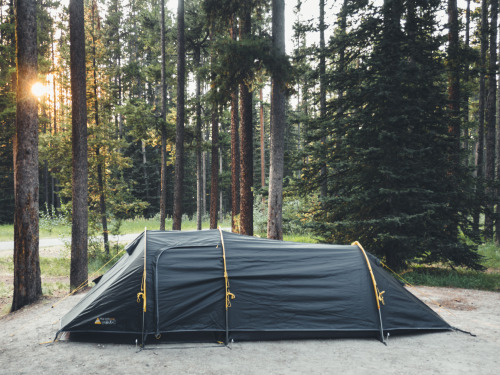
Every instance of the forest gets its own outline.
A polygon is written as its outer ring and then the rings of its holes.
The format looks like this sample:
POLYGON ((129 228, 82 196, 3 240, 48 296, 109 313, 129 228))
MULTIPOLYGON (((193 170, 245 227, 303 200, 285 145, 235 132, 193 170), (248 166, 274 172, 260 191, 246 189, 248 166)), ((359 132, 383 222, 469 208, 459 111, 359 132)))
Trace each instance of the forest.
POLYGON ((87 245, 89 232, 99 233, 104 239, 102 251, 109 254, 108 235, 113 225, 138 218, 154 219, 158 229, 180 230, 183 221, 194 220, 198 230, 206 218, 214 229, 227 217, 233 232, 282 240, 284 233, 305 234, 321 242, 347 244, 357 240, 394 270, 403 270, 412 262, 482 270, 477 244, 500 241, 499 199, 500 157, 500 96, 497 92, 498 0, 450 0, 443 2, 436 0, 271 0, 147 0, 0 0, 0 224, 14 224, 14 310, 41 294, 38 252, 39 216, 63 215, 72 224, 71 288, 87 279, 87 245), (172 228, 166 228, 166 218, 172 218, 172 228))

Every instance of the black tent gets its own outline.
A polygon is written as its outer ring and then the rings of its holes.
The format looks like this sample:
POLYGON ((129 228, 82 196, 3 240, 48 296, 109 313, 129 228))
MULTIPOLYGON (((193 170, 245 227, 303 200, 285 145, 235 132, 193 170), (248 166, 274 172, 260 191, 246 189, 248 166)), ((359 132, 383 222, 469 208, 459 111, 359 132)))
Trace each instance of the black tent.
POLYGON ((143 339, 149 335, 175 340, 201 341, 254 340, 349 337, 378 337, 382 339, 388 334, 446 330, 452 329, 443 319, 407 290, 382 268, 377 258, 365 252, 359 244, 348 246, 286 242, 251 237, 215 230, 202 231, 145 231, 126 247, 126 253, 102 278, 75 307, 62 318, 60 332, 124 333, 141 335, 143 339))

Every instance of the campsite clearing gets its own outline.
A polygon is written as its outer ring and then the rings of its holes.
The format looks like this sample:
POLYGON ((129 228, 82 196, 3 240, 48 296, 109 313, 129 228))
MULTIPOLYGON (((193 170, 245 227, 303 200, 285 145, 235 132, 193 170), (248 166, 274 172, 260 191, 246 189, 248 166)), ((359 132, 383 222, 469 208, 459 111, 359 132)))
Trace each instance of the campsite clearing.
POLYGON ((205 374, 316 374, 342 373, 347 374, 497 374, 500 364, 500 293, 460 289, 421 287, 415 287, 410 290, 435 310, 450 324, 464 330, 471 331, 476 337, 458 332, 450 332, 390 337, 386 347, 375 339, 353 339, 251 342, 234 343, 231 350, 216 344, 150 344, 146 350, 138 352, 134 342, 108 343, 61 341, 54 344, 39 344, 52 340, 59 326, 59 319, 65 314, 82 298, 83 294, 72 296, 51 308, 56 299, 46 299, 0 319, 0 368, 2 374, 101 374, 106 373, 121 374, 162 373, 205 374))

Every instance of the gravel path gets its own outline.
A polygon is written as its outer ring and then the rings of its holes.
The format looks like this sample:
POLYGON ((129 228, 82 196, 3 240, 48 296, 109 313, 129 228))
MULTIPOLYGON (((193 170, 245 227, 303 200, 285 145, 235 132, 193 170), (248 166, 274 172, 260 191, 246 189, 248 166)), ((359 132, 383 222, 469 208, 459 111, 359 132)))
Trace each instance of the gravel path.
POLYGON ((52 340, 59 326, 59 320, 83 295, 72 296, 51 309, 54 299, 45 299, 34 305, 0 319, 0 373, 8 375, 15 374, 161 374, 177 373, 182 374, 388 374, 498 374, 500 366, 500 293, 446 288, 415 287, 410 290, 435 309, 452 325, 474 333, 476 337, 458 332, 450 332, 390 337, 387 347, 374 339, 351 339, 233 343, 232 350, 211 344, 163 344, 138 352, 134 342, 118 344, 61 341, 54 344, 39 344, 52 340))
MULTIPOLYGON (((50 248, 54 248, 58 249, 64 248, 66 244, 71 244, 71 238, 41 238, 39 244, 40 256, 58 256, 59 251, 54 255, 55 252, 50 250, 50 248)), ((14 243, 13 241, 0 241, 0 257, 11 256, 13 255, 14 243)), ((135 239, 139 234, 139 233, 135 234, 127 234, 116 236, 112 234, 109 238, 110 242, 128 243, 135 239)))

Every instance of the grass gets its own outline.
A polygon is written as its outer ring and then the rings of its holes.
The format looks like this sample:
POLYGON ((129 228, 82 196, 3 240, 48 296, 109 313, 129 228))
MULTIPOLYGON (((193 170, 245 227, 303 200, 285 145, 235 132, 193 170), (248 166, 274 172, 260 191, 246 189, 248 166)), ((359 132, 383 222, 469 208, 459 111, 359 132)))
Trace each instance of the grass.
MULTIPOLYGON (((160 228, 159 220, 155 218, 148 219, 144 218, 137 218, 124 220, 119 223, 110 219, 108 226, 113 234, 130 234, 143 232, 146 227, 149 230, 156 230, 160 228), (119 228, 117 233, 112 229, 119 224, 119 228)), ((42 218, 40 221, 40 238, 48 238, 71 237, 71 225, 61 220, 52 221, 42 218)), ((13 241, 13 224, 2 224, 0 227, 0 241, 13 241)), ((197 225, 196 220, 187 220, 183 219, 182 226, 182 230, 196 230, 197 225)), ((226 228, 231 227, 230 216, 219 223, 219 227, 226 228)), ((172 218, 167 218, 165 225, 167 229, 172 229, 172 218)), ((202 221, 202 228, 207 229, 210 225, 209 220, 202 221)))
POLYGON ((453 270, 448 268, 418 266, 414 266, 411 270, 403 275, 404 280, 414 285, 421 285, 441 287, 448 287, 474 289, 492 291, 500 291, 500 273, 494 273, 484 272, 462 269, 453 270))
MULTIPOLYGON (((149 230, 155 230, 159 229, 160 224, 158 219, 154 218, 149 219, 141 218, 136 218, 134 219, 128 219, 121 222, 120 229, 120 234, 131 233, 138 233, 142 232, 146 228, 149 230)), ((196 230, 197 226, 196 220, 185 220, 183 217, 182 226, 182 230, 196 230)), ((230 217, 228 217, 218 224, 221 228, 230 228, 231 224, 230 217)), ((172 218, 167 218, 165 224, 167 230, 172 228, 172 218)), ((210 224, 209 220, 202 220, 202 228, 205 229, 209 228, 210 224)), ((112 222, 110 228, 113 224, 112 222)))

